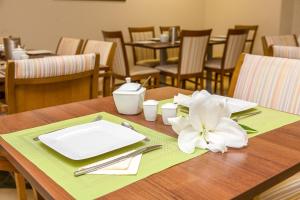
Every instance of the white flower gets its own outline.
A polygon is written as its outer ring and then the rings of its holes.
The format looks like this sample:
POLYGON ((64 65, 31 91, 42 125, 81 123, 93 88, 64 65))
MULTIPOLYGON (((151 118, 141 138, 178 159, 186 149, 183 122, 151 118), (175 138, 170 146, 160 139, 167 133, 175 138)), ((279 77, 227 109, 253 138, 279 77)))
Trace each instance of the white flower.
POLYGON ((169 121, 173 129, 178 135, 178 145, 181 151, 189 154, 194 152, 196 147, 209 150, 213 152, 221 152, 223 153, 227 151, 227 147, 240 148, 247 146, 248 140, 247 134, 236 122, 230 119, 231 114, 227 104, 226 100, 221 101, 220 99, 213 96, 206 91, 201 91, 193 94, 189 110, 189 116, 184 118, 184 117, 171 118, 169 121))

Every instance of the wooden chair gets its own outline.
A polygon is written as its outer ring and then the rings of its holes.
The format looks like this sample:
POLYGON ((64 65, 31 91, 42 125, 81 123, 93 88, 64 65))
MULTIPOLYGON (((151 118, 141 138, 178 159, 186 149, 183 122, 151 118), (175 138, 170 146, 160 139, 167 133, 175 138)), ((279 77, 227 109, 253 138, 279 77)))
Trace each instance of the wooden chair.
POLYGON ((280 46, 299 46, 296 35, 282 35, 280 36, 263 36, 262 38, 262 42, 264 54, 266 56, 271 56, 273 55, 272 48, 273 45, 280 46))
POLYGON ((111 93, 111 71, 113 63, 113 59, 115 54, 116 44, 112 42, 101 41, 93 40, 87 40, 85 44, 84 45, 82 53, 84 54, 93 53, 100 54, 100 65, 99 82, 98 89, 99 87, 99 92, 102 91, 102 95, 105 96, 109 96, 111 93))
POLYGON ((244 52, 252 54, 254 46, 257 33, 258 29, 259 26, 257 25, 235 25, 235 29, 244 29, 248 31, 248 35, 247 40, 245 47, 244 52))
POLYGON ((276 57, 286 58, 295 59, 300 59, 300 47, 286 46, 272 46, 272 48, 273 56, 276 57))
MULTIPOLYGON (((169 48, 171 49, 167 49, 167 57, 168 55, 167 63, 172 64, 178 64, 179 58, 179 48, 169 48)), ((169 31, 171 27, 176 27, 177 33, 179 37, 180 35, 181 27, 179 26, 160 26, 160 32, 161 34, 165 34, 169 35, 169 31)))
MULTIPOLYGON (((300 84, 300 60, 253 55, 246 54, 242 54, 237 64, 232 80, 228 94, 228 96, 249 101, 258 103, 261 106, 286 112, 298 115, 300 115, 300 98, 299 94, 300 84)), ((300 197, 299 191, 300 185, 300 173, 297 174, 259 195, 255 200, 272 199, 297 199, 300 197)))
MULTIPOLYGON (((157 57, 157 54, 155 50, 145 48, 137 47, 133 47, 134 65, 138 65, 150 67, 153 67, 158 65, 160 61, 157 57)), ((129 27, 128 29, 129 31, 131 42, 146 41, 150 40, 155 37, 155 31, 154 27, 129 27)))
POLYGON ((177 79, 177 87, 181 87, 181 83, 183 83, 183 88, 185 88, 185 81, 191 78, 196 78, 195 87, 196 91, 198 87, 199 78, 201 83, 200 85, 203 89, 203 72, 208 45, 210 37, 212 30, 194 31, 189 31, 183 30, 181 33, 181 40, 179 61, 179 65, 173 65, 159 66, 155 69, 159 69, 162 75, 169 76, 172 78, 172 85, 174 85, 174 79, 177 79))
POLYGON ((228 74, 230 80, 237 62, 240 55, 243 51, 247 37, 248 32, 247 30, 237 29, 230 29, 228 30, 227 39, 222 58, 213 58, 207 61, 205 65, 205 70, 207 71, 214 72, 215 74, 215 93, 216 91, 218 82, 220 82, 221 95, 225 94, 224 87, 224 76, 228 74), (220 75, 220 79, 219 81, 219 77, 220 75))
POLYGON ((126 48, 125 50, 123 35, 121 31, 110 32, 102 31, 105 41, 115 42, 117 46, 114 58, 112 70, 113 74, 112 73, 113 79, 113 87, 114 89, 116 79, 123 80, 127 77, 132 77, 130 78, 134 81, 140 81, 140 80, 148 78, 150 76, 154 79, 154 83, 153 87, 159 87, 159 70, 155 69, 151 67, 140 66, 138 65, 129 66, 127 57, 126 48))
POLYGON ((99 56, 95 56, 95 54, 85 54, 87 55, 66 56, 46 57, 48 58, 21 60, 15 61, 9 61, 6 71, 6 78, 5 82, 6 88, 6 102, 8 106, 8 112, 9 114, 51 106, 89 99, 98 97, 99 56))
POLYGON ((80 54, 84 41, 83 39, 73 38, 66 37, 62 37, 59 42, 56 50, 56 54, 59 55, 76 55, 80 54))

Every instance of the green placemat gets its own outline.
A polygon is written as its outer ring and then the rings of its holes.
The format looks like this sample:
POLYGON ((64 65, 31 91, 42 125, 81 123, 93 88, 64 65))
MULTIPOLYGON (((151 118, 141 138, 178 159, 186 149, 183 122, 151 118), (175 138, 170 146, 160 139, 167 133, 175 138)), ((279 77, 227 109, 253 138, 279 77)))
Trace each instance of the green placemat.
MULTIPOLYGON (((134 149, 143 144, 139 144, 108 154, 84 161, 72 161, 62 156, 38 142, 34 142, 32 138, 49 131, 82 123, 88 122, 95 118, 98 114, 86 116, 35 128, 13 133, 2 136, 4 139, 31 161, 68 192, 76 199, 93 199, 111 192, 135 182, 153 174, 161 171, 177 164, 181 163, 205 153, 208 151, 198 149, 195 153, 190 155, 182 153, 178 148, 176 139, 137 124, 131 123, 139 132, 150 138, 151 142, 148 144, 163 144, 163 149, 159 150, 143 155, 138 174, 133 176, 92 175, 87 175, 76 178, 72 175, 74 170, 83 165, 89 164, 123 152, 134 149)), ((257 110, 262 110, 261 114, 242 120, 240 122, 259 131, 258 133, 248 135, 252 137, 294 122, 300 120, 300 116, 298 116, 269 109, 258 107, 257 110)), ((125 120, 107 113, 100 113, 105 119, 117 123, 123 122, 125 120)), ((172 100, 161 101, 161 104, 172 101, 172 100)))
MULTIPOLYGON (((163 149, 154 151, 143 155, 140 166, 139 171, 137 175, 120 176, 106 175, 87 175, 75 178, 73 175, 74 170, 80 167, 130 150, 135 149, 143 144, 134 145, 115 152, 84 161, 72 161, 60 155, 44 145, 40 142, 33 141, 33 138, 44 133, 61 128, 92 121, 98 114, 91 115, 64 121, 35 128, 9 134, 1 136, 4 140, 10 144, 28 159, 37 166, 76 199, 93 199, 111 192, 135 182, 153 174, 175 165, 193 158, 206 152, 205 150, 197 150, 195 154, 190 155, 182 153, 177 146, 177 140, 174 138, 150 129, 134 123, 131 123, 138 131, 146 136, 152 141, 146 144, 163 144, 163 149)), ((105 119, 119 124, 125 120, 107 113, 100 113, 105 119)))
MULTIPOLYGON (((248 134, 249 138, 253 137, 272 130, 279 128, 283 126, 300 120, 300 116, 278 111, 276 110, 266 108, 258 106, 258 107, 246 111, 241 113, 233 114, 233 116, 238 115, 245 113, 258 111, 262 111, 262 113, 248 118, 242 119, 238 121, 239 123, 250 127, 258 131, 257 132, 257 133, 252 134, 248 134)), ((166 103, 172 103, 174 99, 167 99, 159 102, 159 106, 158 113, 161 114, 161 106, 166 103)), ((178 111, 178 115, 184 116, 188 115, 187 114, 180 112, 180 108, 178 111)))

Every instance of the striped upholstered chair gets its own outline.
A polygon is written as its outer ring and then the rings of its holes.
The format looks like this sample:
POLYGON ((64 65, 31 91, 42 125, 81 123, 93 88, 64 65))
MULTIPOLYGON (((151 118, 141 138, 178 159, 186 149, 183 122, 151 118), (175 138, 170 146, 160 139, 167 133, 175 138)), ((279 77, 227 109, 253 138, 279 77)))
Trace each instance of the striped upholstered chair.
POLYGON ((273 51, 272 46, 276 45, 277 46, 299 46, 298 43, 296 35, 282 35, 278 36, 263 36, 262 39, 262 43, 265 57, 266 56, 272 56, 273 54, 272 49, 273 51))
POLYGON ((143 79, 147 79, 150 75, 154 81, 154 85, 151 87, 159 87, 159 70, 155 69, 151 67, 142 66, 138 65, 134 65, 130 66, 128 60, 126 51, 122 32, 120 31, 111 32, 103 31, 103 36, 105 41, 113 42, 116 43, 116 50, 113 62, 112 72, 113 82, 112 84, 114 89, 115 83, 115 81, 118 80, 124 81, 126 77, 130 77, 134 81, 140 81, 143 79))
POLYGON ((224 50, 222 58, 213 58, 208 60, 205 65, 205 69, 206 71, 215 72, 215 91, 216 93, 217 83, 220 82, 220 86, 222 96, 225 93, 224 88, 224 76, 227 75, 231 78, 232 74, 237 63, 239 57, 242 52, 243 52, 247 37, 248 33, 248 31, 243 29, 230 29, 229 31, 228 29, 227 40, 224 50), (220 79, 219 81, 219 77, 220 75, 220 79))
POLYGON ((59 42, 57 46, 56 53, 58 55, 75 55, 80 54, 82 46, 83 46, 84 41, 83 39, 73 38, 66 37, 62 37, 59 42))
POLYGON ((114 56, 115 54, 116 44, 112 42, 101 41, 95 40, 87 40, 83 47, 82 54, 94 53, 99 54, 100 54, 100 65, 99 70, 100 68, 99 77, 99 86, 98 84, 99 91, 103 96, 107 96, 111 94, 111 80, 110 82, 111 76, 111 71, 113 63, 114 56))
POLYGON ((203 88, 203 72, 206 55, 209 41, 212 30, 194 31, 187 31, 183 30, 181 33, 181 43, 180 48, 179 65, 175 64, 155 67, 160 70, 161 74, 166 76, 170 76, 172 79, 172 85, 176 84, 175 83, 174 79, 177 79, 177 87, 181 87, 181 83, 183 84, 182 87, 185 88, 185 82, 191 78, 196 78, 195 86, 195 90, 197 90, 199 80, 200 78, 201 88, 203 88))
POLYGON ((295 59, 300 59, 300 47, 286 46, 274 46, 272 47, 273 49, 273 56, 276 57, 286 58, 295 59))
MULTIPOLYGON (((259 105, 270 108, 298 115, 300 115, 300 68, 300 60, 252 55, 246 54, 247 55, 242 55, 235 70, 228 95, 232 97, 258 103, 259 105)), ((263 193, 256 198, 256 200, 273 200, 296 199, 300 199, 300 173, 297 174, 263 193)))
POLYGON ((99 56, 94 54, 87 54, 85 55, 65 56, 45 57, 45 58, 10 61, 8 63, 6 71, 6 102, 8 105, 8 113, 15 113, 51 106, 89 99, 97 97, 98 93, 98 81, 99 71, 98 66, 99 60, 99 56))
MULTIPOLYGON (((151 49, 144 48, 138 47, 133 47, 134 64, 137 65, 145 66, 150 67, 154 67, 158 65, 160 61, 157 58, 157 53, 155 50, 151 49)), ((129 31, 131 42, 148 41, 155 37, 155 31, 154 27, 129 27, 128 29, 129 31)))
MULTIPOLYGON (((179 60, 179 48, 171 48, 167 49, 167 54, 168 60, 167 58, 167 63, 172 64, 177 64, 179 60)), ((169 35, 169 31, 171 27, 175 27, 177 31, 178 36, 179 36, 181 31, 181 27, 179 26, 160 26, 160 32, 161 34, 165 34, 169 35)))

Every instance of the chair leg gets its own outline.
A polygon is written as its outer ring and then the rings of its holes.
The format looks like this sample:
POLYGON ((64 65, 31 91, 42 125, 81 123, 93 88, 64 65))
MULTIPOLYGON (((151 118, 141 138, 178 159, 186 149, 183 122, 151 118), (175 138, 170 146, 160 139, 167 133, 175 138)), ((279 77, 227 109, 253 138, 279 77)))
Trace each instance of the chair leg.
POLYGON ((154 78, 155 84, 155 88, 159 88, 160 84, 160 75, 155 76, 155 80, 154 78))
POLYGON ((221 80, 220 85, 221 85, 220 90, 222 91, 220 91, 222 96, 223 94, 224 96, 224 75, 222 72, 220 75, 221 80))
POLYGON ((175 81, 174 77, 171 77, 171 85, 174 86, 175 86, 175 81))
MULTIPOLYGON (((198 90, 199 80, 199 78, 197 76, 195 79, 195 89, 194 87, 195 91, 198 90)), ((202 87, 202 86, 201 85, 201 87, 202 87)))
POLYGON ((20 200, 26 200, 27 198, 26 191, 25 180, 23 176, 19 173, 18 172, 14 172, 14 175, 16 186, 18 198, 20 200))
POLYGON ((185 89, 186 89, 186 80, 182 80, 182 88, 185 89))
POLYGON ((214 93, 218 92, 217 91, 218 81, 218 74, 219 73, 215 72, 214 83, 215 81, 214 88, 214 93))
POLYGON ((181 81, 178 77, 177 80, 177 88, 181 88, 181 81))
POLYGON ((201 91, 204 87, 204 80, 203 75, 200 79, 200 89, 201 91))

